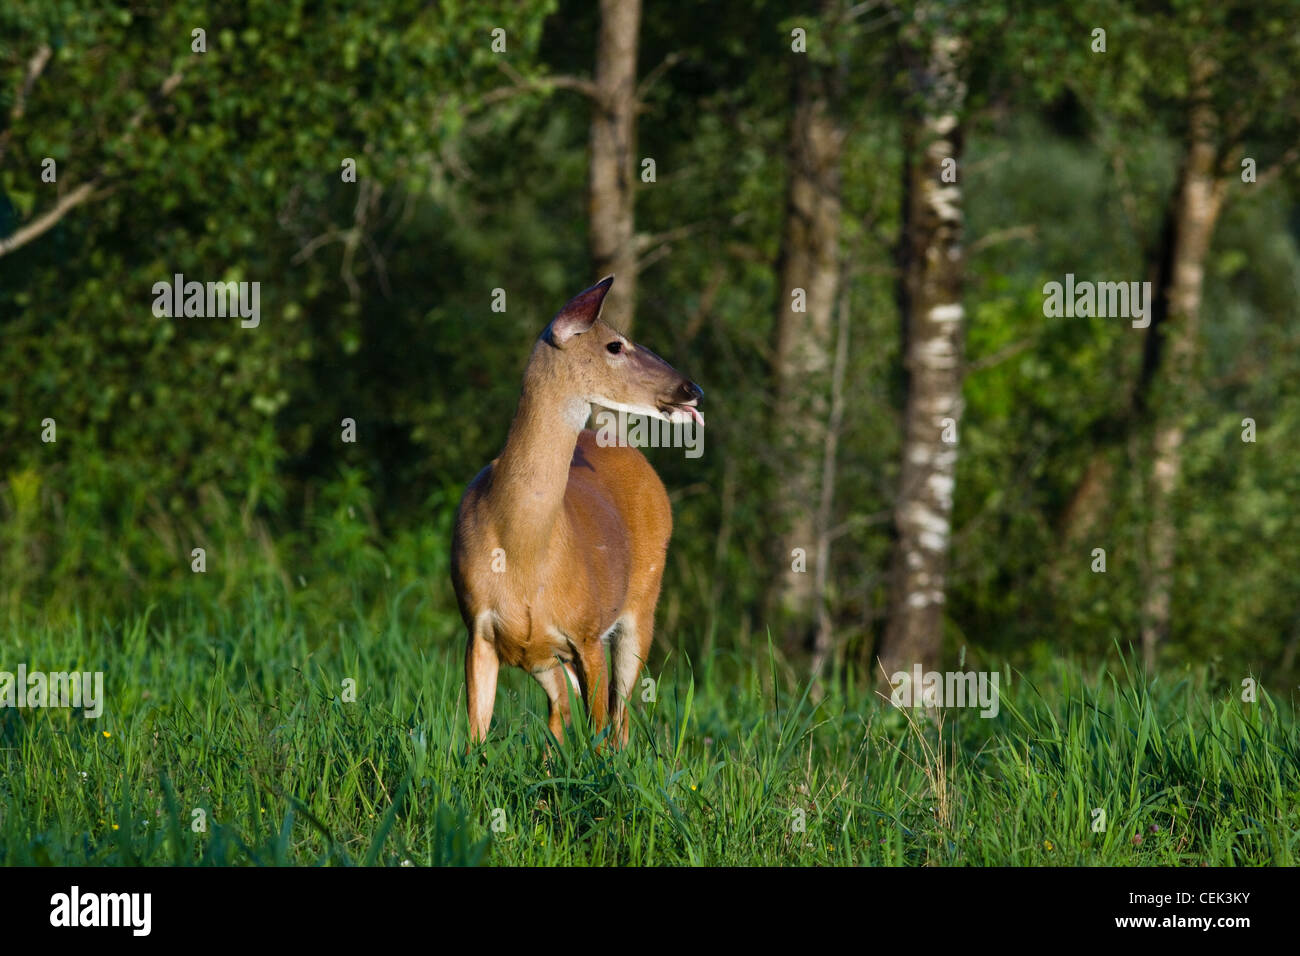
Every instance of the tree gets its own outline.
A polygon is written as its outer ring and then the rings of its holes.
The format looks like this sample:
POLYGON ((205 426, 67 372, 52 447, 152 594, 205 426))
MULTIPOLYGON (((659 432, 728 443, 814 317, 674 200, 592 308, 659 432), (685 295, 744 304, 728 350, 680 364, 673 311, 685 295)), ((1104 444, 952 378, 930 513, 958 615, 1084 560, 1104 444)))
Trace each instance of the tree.
MULTIPOLYGON (((809 566, 819 552, 818 513, 830 396, 832 318, 840 279, 841 153, 844 131, 836 113, 834 70, 811 57, 800 56, 794 68, 787 142, 788 174, 779 258, 773 355, 774 401, 771 421, 777 476, 772 548, 776 582, 771 602, 787 649, 803 648, 811 637, 818 576, 809 566)), ((828 42, 814 33, 810 43, 828 42)))
POLYGON ((885 676, 920 665, 927 670, 938 662, 941 646, 962 398, 964 308, 963 304, 962 191, 957 164, 961 151, 961 121, 967 89, 962 75, 964 43, 944 17, 943 7, 921 6, 906 33, 912 107, 904 123, 907 198, 900 242, 900 278, 906 385, 900 488, 894 508, 896 542, 891 562, 889 613, 879 655, 885 676))
MULTIPOLYGON (((1099 5, 1096 18, 1113 24, 1120 80, 1084 82, 1085 99, 1094 109, 1110 108, 1128 122, 1149 122, 1150 113, 1164 114, 1165 122, 1182 143, 1177 179, 1166 204, 1158 241, 1152 243, 1153 311, 1126 417, 1107 431, 1111 440, 1142 430, 1149 470, 1145 483, 1149 509, 1146 539, 1146 579, 1139 627, 1143 662, 1151 669, 1170 631, 1177 534, 1174 499, 1180 483, 1184 441, 1197 420, 1198 374, 1205 273, 1215 231, 1226 201, 1235 193, 1264 187, 1300 157, 1300 112, 1279 92, 1300 65, 1300 45, 1288 23, 1292 12, 1286 3, 1217 4, 1197 1, 1172 12, 1162 4, 1099 5), (1249 141, 1275 152, 1275 157, 1254 176, 1243 173, 1244 148, 1249 141), (1154 72, 1130 67, 1154 59, 1166 67, 1154 72)), ((1066 511, 1064 528, 1066 540, 1077 540, 1104 509, 1113 474, 1102 452, 1094 456, 1066 511)))
MULTIPOLYGON (((428 316, 428 248, 403 289, 366 314, 361 302, 403 275, 388 244, 396 222, 416 211, 427 222, 432 188, 447 179, 449 159, 462 144, 461 109, 498 75, 493 33, 500 30, 521 62, 532 57, 547 4, 397 2, 365 10, 330 4, 306 14, 301 6, 250 0, 213 9, 186 1, 143 11, 139 4, 71 3, 57 9, 27 0, 0 7, 0 299, 5 345, 0 352, 0 475, 25 474, 43 511, 0 571, 0 578, 30 577, 35 587, 70 586, 108 568, 125 592, 189 575, 179 546, 203 525, 207 534, 253 532, 215 513, 224 497, 243 502, 245 521, 289 500, 293 470, 337 470, 357 446, 339 444, 340 418, 322 410, 335 401, 349 400, 352 417, 373 398, 396 405, 394 389, 344 391, 347 377, 365 378, 360 361, 340 363, 412 313, 428 316), (259 290, 260 324, 243 328, 238 317, 157 315, 153 286, 178 274, 198 283, 244 283, 259 290), (58 441, 44 444, 33 426, 57 421, 58 441)), ((426 326, 402 343, 405 356, 437 347, 426 326)), ((371 427, 362 432, 384 455, 388 446, 371 427)))
POLYGON ((604 314, 626 331, 632 329, 636 308, 638 270, 634 202, 635 198, 636 120, 639 104, 637 84, 637 58, 641 8, 640 0, 601 0, 590 134, 588 198, 591 256, 596 277, 614 273, 618 278, 609 295, 604 314))

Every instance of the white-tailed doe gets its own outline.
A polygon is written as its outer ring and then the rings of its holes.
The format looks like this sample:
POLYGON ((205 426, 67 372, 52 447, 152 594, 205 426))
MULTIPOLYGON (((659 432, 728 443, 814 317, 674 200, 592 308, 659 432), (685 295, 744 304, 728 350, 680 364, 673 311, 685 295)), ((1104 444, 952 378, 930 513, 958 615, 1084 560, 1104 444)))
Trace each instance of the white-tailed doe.
POLYGON ((466 684, 471 743, 487 738, 501 663, 526 669, 548 694, 550 731, 559 739, 569 719, 569 687, 585 702, 593 732, 612 721, 611 740, 622 746, 628 738, 627 702, 651 644, 655 614, 672 526, 670 502, 662 482, 639 449, 622 446, 603 447, 585 426, 593 405, 674 421, 702 423, 700 388, 653 353, 637 345, 600 320, 601 305, 613 281, 612 275, 573 298, 551 321, 534 346, 525 374, 521 398, 502 453, 470 483, 458 511, 452 551, 452 578, 467 631, 466 684), (611 674, 607 674, 605 643, 609 643, 611 674))

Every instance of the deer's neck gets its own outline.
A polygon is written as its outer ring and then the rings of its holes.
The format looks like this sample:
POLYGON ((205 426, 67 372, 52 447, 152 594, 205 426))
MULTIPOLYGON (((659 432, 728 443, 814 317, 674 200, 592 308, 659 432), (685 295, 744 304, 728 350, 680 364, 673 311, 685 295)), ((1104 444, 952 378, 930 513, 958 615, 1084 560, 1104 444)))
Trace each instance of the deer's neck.
POLYGON ((562 514, 563 500, 577 439, 590 413, 589 404, 566 395, 540 375, 526 374, 523 392, 503 450, 494 469, 490 495, 507 561, 519 566, 536 566, 554 535, 562 514))

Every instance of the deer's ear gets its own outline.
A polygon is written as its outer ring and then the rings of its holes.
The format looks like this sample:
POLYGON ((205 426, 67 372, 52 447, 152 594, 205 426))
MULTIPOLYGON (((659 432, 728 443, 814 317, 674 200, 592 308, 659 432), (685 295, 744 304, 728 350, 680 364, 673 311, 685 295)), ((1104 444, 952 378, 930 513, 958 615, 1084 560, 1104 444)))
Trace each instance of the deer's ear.
POLYGON ((547 330, 547 337, 553 346, 562 347, 575 336, 590 330, 600 315, 602 303, 615 278, 611 275, 572 298, 554 317, 547 330))

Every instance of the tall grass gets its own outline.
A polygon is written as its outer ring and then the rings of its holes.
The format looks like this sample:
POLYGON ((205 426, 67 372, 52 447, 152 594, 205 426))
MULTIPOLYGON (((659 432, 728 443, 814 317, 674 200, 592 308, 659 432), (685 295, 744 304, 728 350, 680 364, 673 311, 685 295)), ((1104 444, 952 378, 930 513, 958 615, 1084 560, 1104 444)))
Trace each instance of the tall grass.
POLYGON ((459 641, 452 625, 435 634, 408 627, 421 598, 409 589, 394 591, 386 613, 321 630, 270 589, 249 591, 229 613, 193 606, 165 616, 143 613, 120 624, 76 619, 66 626, 38 626, 0 639, 0 670, 103 670, 108 706, 98 721, 64 710, 0 709, 0 862, 8 864, 507 864, 805 864, 964 865, 1295 864, 1300 836, 1300 747, 1293 710, 1264 693, 1251 705, 1197 673, 1145 682, 1118 656, 1089 671, 1059 662, 1030 675, 1004 671, 999 716, 947 710, 941 723, 892 708, 872 693, 831 686, 819 701, 786 680, 770 655, 754 661, 720 654, 698 668, 683 654, 655 655, 653 701, 635 700, 631 746, 618 753, 575 731, 559 747, 547 740, 543 692, 522 672, 504 672, 490 742, 467 755, 459 641), (356 702, 345 701, 345 680, 355 681, 356 702))

